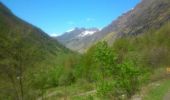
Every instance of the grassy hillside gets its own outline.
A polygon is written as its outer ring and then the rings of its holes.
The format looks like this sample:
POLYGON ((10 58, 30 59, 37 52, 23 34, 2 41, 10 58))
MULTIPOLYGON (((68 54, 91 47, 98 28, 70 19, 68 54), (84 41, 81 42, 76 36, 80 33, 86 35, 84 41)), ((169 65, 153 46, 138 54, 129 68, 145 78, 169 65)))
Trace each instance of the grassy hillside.
MULTIPOLYGON (((35 98, 41 94, 45 89, 57 84, 57 83, 53 84, 48 75, 53 73, 64 64, 65 59, 69 59, 71 54, 73 53, 60 44, 57 40, 55 40, 50 37, 40 29, 22 20, 17 17, 7 8, 1 3, 0 4, 0 99, 7 100, 27 100, 25 99, 31 100, 35 98)), ((55 80, 52 81, 55 82, 55 80)))

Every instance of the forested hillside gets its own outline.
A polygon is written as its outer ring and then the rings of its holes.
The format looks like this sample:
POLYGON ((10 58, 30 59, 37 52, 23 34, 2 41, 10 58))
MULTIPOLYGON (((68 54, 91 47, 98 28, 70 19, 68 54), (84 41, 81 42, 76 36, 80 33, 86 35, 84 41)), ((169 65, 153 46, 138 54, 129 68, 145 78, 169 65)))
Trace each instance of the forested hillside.
POLYGON ((28 97, 32 97, 37 96, 38 92, 36 91, 42 88, 48 87, 50 86, 45 86, 41 87, 41 84, 46 84, 45 82, 39 83, 40 79, 36 79, 40 73, 42 73, 41 78, 45 81, 42 77, 48 73, 53 68, 59 67, 62 63, 59 59, 63 59, 64 62, 64 60, 67 54, 71 54, 71 51, 70 51, 63 46, 56 40, 55 40, 50 37, 40 29, 20 19, 14 15, 13 16, 12 12, 1 3, 0 4, 0 99, 5 100, 24 100, 28 97), (36 83, 37 81, 38 83, 35 87, 31 86, 36 83))

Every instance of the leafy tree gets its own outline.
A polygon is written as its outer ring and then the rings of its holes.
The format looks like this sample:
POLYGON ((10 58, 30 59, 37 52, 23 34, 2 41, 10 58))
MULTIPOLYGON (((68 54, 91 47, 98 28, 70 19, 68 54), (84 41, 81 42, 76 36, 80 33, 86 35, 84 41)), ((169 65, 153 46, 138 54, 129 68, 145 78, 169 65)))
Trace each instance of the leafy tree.
POLYGON ((115 70, 114 69, 115 62, 117 58, 116 57, 112 50, 108 45, 107 42, 103 41, 104 42, 100 42, 96 44, 96 47, 95 52, 93 56, 96 62, 97 63, 98 63, 102 73, 103 80, 104 82, 104 78, 106 78, 109 74, 110 76, 111 71, 115 70))

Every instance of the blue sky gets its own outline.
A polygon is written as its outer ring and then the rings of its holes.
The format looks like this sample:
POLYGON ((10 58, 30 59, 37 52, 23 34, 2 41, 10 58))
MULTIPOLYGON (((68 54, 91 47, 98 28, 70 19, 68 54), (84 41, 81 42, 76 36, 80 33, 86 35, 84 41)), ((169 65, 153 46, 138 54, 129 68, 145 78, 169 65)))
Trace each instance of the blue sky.
POLYGON ((109 24, 119 16, 123 13, 124 13, 135 7, 136 4, 140 2, 140 0, 0 0, 1 1, 9 8, 11 9, 14 14, 26 21, 40 28, 48 34, 51 35, 58 34, 58 35, 64 32, 74 28, 77 27, 83 27, 88 28, 93 27, 102 28, 108 25, 109 24))

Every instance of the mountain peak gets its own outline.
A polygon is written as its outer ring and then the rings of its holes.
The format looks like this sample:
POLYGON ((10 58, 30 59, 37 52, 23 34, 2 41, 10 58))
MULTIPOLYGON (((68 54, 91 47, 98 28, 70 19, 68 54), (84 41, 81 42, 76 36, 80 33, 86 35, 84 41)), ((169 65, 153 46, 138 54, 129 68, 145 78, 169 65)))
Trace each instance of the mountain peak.
POLYGON ((63 35, 57 37, 58 40, 67 47, 74 51, 79 50, 79 52, 83 52, 80 50, 82 50, 82 46, 83 48, 89 40, 88 40, 90 36, 94 35, 95 33, 100 31, 99 29, 94 27, 92 28, 79 28, 77 27, 72 30, 63 34, 63 35), (76 45, 77 43, 76 48, 74 44, 76 43, 76 45))
POLYGON ((87 29, 79 34, 78 37, 83 37, 87 36, 92 35, 97 32, 99 31, 99 29, 91 28, 92 29, 87 29))
POLYGON ((65 34, 69 35, 67 34, 76 36, 80 35, 80 37, 88 35, 92 35, 94 33, 99 31, 99 29, 94 27, 95 28, 85 28, 81 27, 83 28, 76 27, 73 29, 71 29, 67 31, 62 35, 60 36, 67 35, 65 34))

